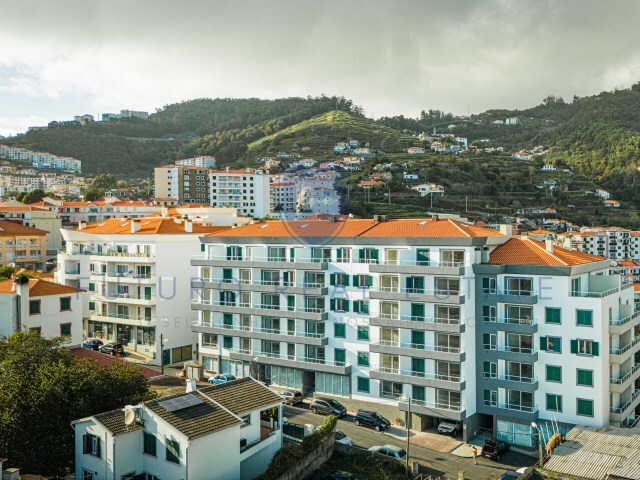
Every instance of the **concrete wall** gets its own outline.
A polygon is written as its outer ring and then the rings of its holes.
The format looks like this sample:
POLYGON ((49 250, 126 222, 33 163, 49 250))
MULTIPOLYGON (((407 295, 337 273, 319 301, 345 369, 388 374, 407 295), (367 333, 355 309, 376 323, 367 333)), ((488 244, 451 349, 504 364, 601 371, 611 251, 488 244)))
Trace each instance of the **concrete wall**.
POLYGON ((293 468, 278 478, 277 480, 298 480, 306 477, 309 473, 319 468, 331 458, 334 451, 335 439, 332 434, 328 439, 323 442, 316 450, 308 455, 293 468))

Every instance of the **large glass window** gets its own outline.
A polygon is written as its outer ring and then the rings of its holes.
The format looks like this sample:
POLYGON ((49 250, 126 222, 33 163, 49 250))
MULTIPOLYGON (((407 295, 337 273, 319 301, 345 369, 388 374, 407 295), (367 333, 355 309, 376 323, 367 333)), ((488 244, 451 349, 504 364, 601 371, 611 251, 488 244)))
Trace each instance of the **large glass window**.
POLYGON ((521 295, 528 296, 532 295, 533 291, 533 283, 532 279, 528 278, 523 278, 511 277, 506 279, 506 294, 513 295, 521 295))
POLYGON ((338 396, 346 396, 350 395, 350 377, 341 375, 316 372, 315 377, 315 391, 319 393, 338 396))
POLYGON ((452 266, 456 267, 464 265, 464 250, 441 250, 440 254, 441 258, 441 264, 444 266, 452 266))

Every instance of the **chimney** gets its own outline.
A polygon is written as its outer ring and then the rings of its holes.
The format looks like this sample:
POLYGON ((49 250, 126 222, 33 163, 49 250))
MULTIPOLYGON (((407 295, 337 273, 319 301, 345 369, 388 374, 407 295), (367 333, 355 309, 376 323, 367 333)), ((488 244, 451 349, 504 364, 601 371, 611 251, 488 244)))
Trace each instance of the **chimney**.
POLYGON ((179 217, 174 217, 174 221, 176 224, 180 224, 182 223, 182 219, 179 217))
POLYGON ((226 172, 229 172, 229 166, 226 167, 226 172))
POLYGON ((509 237, 513 236, 513 226, 509 224, 501 224, 500 223, 499 228, 500 233, 504 235, 509 237))
POLYGON ((570 251, 572 250, 572 236, 569 234, 564 237, 563 247, 567 250, 570 251))
POLYGON ((188 220, 184 222, 184 228, 186 233, 193 233, 193 222, 189 220, 188 220))
POLYGON ((139 221, 132 219, 130 223, 131 232, 132 234, 136 233, 141 230, 141 225, 140 221, 139 221))
POLYGON ((81 221, 78 224, 78 230, 82 230, 86 227, 86 223, 81 221))
POLYGON ((547 252, 551 254, 555 253, 554 252, 554 243, 552 235, 547 235, 546 239, 545 240, 545 247, 547 252))
POLYGON ((168 216, 168 208, 165 206, 164 205, 161 209, 161 215, 164 219, 165 218, 168 216))
POLYGON ((19 276, 14 278, 13 289, 17 296, 16 298, 17 306, 17 314, 14 323, 14 331, 18 331, 22 330, 22 327, 29 318, 29 277, 19 276))
POLYGON ((186 393, 188 393, 193 392, 197 390, 196 380, 194 379, 187 379, 186 386, 186 393))

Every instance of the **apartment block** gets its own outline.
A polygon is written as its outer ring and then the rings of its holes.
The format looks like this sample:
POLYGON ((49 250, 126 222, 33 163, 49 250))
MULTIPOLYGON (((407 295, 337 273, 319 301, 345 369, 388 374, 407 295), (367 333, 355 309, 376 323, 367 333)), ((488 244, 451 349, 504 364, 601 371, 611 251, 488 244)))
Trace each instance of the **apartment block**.
POLYGON ((227 168, 223 170, 210 170, 209 178, 210 205, 216 207, 235 207, 240 214, 256 218, 264 218, 272 212, 270 190, 270 176, 263 171, 248 168, 236 170, 227 168))
POLYGON ((216 159, 212 156, 198 156, 198 157, 176 160, 175 165, 178 166, 189 166, 201 168, 215 168, 216 164, 216 159))
POLYGON ((191 360, 196 343, 196 337, 189 329, 193 314, 184 306, 190 303, 190 280, 197 272, 188 266, 191 257, 201 251, 198 236, 217 232, 227 227, 211 227, 172 217, 148 217, 141 219, 115 218, 87 225, 81 223, 77 230, 62 230, 66 250, 58 255, 58 279, 61 283, 89 291, 89 300, 84 316, 84 336, 122 343, 125 347, 148 358, 149 363, 160 364, 160 358, 167 364, 191 360), (165 344, 161 348, 161 337, 165 344))
POLYGON ((202 204, 210 204, 209 185, 209 169, 204 167, 184 165, 169 165, 154 169, 155 181, 155 196, 159 198, 172 198, 177 200, 181 203, 202 204))
POLYGON ((0 145, 0 158, 4 158, 21 162, 29 162, 33 167, 41 169, 48 169, 65 171, 77 173, 81 173, 81 161, 71 157, 64 157, 44 152, 38 152, 23 148, 4 145, 0 145))
POLYGON ((565 241, 571 241, 575 248, 583 252, 615 260, 640 259, 640 237, 637 233, 621 227, 595 228, 584 228, 579 232, 574 232, 564 235, 565 241))
POLYGON ((7 205, 4 204, 0 205, 0 218, 7 219, 22 223, 24 226, 31 227, 46 231, 46 256, 55 256, 57 252, 62 246, 62 236, 60 232, 62 224, 56 213, 47 209, 26 205, 19 202, 12 202, 7 205))
POLYGON ((532 447, 534 435, 530 422, 556 420, 562 425, 619 425, 633 420, 640 398, 634 387, 639 372, 634 359, 640 345, 634 330, 640 318, 633 308, 633 289, 609 272, 609 260, 530 239, 517 238, 450 219, 420 219, 392 220, 381 217, 374 219, 301 220, 288 222, 266 221, 202 237, 204 257, 191 259, 198 268, 197 295, 191 306, 199 314, 194 330, 198 335, 200 360, 208 371, 250 376, 274 385, 297 389, 309 395, 335 396, 351 410, 368 407, 379 411, 390 419, 403 418, 411 403, 412 427, 421 431, 445 420, 462 421, 465 441, 485 428, 517 445, 532 447))
POLYGON ((49 232, 29 226, 25 226, 20 222, 5 220, 0 220, 0 264, 12 264, 20 268, 26 268, 36 270, 44 270, 46 267, 46 237, 49 232))

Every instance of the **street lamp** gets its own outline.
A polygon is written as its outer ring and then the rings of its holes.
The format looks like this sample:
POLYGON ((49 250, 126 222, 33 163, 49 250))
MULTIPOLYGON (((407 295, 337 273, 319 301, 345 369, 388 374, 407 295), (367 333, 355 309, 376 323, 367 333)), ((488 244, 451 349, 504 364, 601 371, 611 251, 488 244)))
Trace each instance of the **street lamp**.
POLYGON ((541 431, 538 427, 537 423, 535 422, 531 422, 531 427, 535 429, 536 429, 538 435, 539 453, 540 460, 539 461, 539 465, 541 469, 543 466, 543 453, 542 444, 541 431))
POLYGON ((164 375, 164 345, 167 343, 168 339, 164 338, 162 332, 160 335, 160 344, 161 348, 160 353, 161 359, 160 357, 161 365, 161 374, 164 375))

